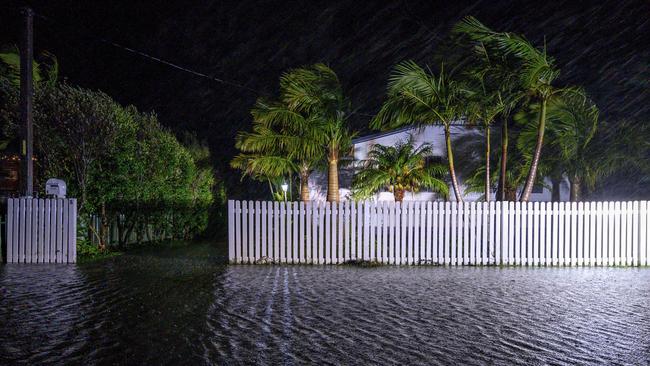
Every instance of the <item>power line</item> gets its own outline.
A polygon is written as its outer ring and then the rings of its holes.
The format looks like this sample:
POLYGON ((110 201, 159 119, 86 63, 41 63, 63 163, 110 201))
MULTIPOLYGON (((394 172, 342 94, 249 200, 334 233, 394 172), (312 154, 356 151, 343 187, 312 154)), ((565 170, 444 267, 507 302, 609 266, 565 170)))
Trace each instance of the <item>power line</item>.
MULTIPOLYGON (((250 91, 259 95, 264 94, 259 91, 239 83, 208 75, 204 73, 185 67, 164 59, 157 57, 136 49, 118 43, 104 38, 90 37, 100 42, 107 44, 111 46, 147 59, 155 62, 160 63, 178 70, 186 72, 196 76, 200 77, 226 85, 232 86, 250 91)), ((49 22, 56 23, 55 20, 47 16, 34 12, 34 15, 49 22)))
POLYGON ((197 76, 201 77, 224 84, 245 89, 255 93, 261 94, 260 92, 244 85, 222 79, 210 76, 206 74, 178 65, 166 60, 156 57, 126 46, 124 46, 115 42, 102 39, 97 39, 102 42, 123 50, 166 65, 179 70, 184 71, 197 76))

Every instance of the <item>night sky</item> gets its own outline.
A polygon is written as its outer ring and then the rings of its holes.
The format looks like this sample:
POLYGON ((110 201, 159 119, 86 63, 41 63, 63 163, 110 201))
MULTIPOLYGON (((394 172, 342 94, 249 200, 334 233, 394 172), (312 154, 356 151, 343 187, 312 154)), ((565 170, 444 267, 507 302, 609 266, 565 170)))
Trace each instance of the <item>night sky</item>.
MULTIPOLYGON (((192 131, 209 142, 217 171, 233 188, 240 179, 227 166, 234 153, 234 137, 237 131, 250 126, 249 110, 258 96, 272 96, 276 91, 280 74, 288 68, 320 62, 328 63, 339 75, 354 110, 351 123, 364 134, 371 115, 377 111, 384 95, 386 80, 392 65, 409 57, 420 63, 437 63, 434 55, 445 50, 444 41, 452 25, 465 15, 473 15, 495 30, 521 33, 540 46, 546 41, 549 53, 555 57, 562 73, 560 85, 583 85, 599 106, 604 119, 628 118, 647 122, 650 115, 650 2, 646 0, 597 2, 561 1, 550 2, 496 1, 453 2, 417 1, 369 2, 354 0, 317 4, 306 2, 241 0, 237 1, 172 1, 147 3, 140 1, 55 1, 29 2, 40 17, 35 18, 35 52, 46 50, 58 56, 61 76, 73 84, 104 91, 121 103, 132 104, 145 111, 156 111, 162 123, 177 132, 192 131), (111 46, 106 42, 115 42, 232 83, 224 84, 193 75, 111 46)), ((17 12, 18 2, 4 2, 0 7, 0 45, 18 44, 21 23, 17 12)), ((229 191, 234 197, 246 195, 240 188, 229 191)))

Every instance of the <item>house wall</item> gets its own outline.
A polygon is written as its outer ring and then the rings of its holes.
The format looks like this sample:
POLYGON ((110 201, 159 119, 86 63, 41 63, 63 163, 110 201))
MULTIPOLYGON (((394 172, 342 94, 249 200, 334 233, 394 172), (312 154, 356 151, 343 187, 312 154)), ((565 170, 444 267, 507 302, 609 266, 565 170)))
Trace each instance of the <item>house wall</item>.
MULTIPOLYGON (((432 125, 421 128, 404 128, 381 134, 376 134, 358 138, 353 140, 354 158, 357 163, 366 159, 371 147, 375 144, 386 145, 390 146, 407 139, 412 135, 416 146, 426 142, 433 145, 433 156, 446 157, 446 151, 444 131, 444 126, 432 125)), ((463 160, 469 152, 463 152, 462 142, 472 139, 483 139, 483 133, 477 129, 471 129, 461 126, 452 126, 451 131, 452 143, 456 165, 461 166, 463 160)), ((316 171, 310 178, 310 199, 318 201, 325 201, 327 190, 327 177, 326 172, 316 171)), ((341 169, 340 176, 340 196, 343 201, 349 199, 351 185, 354 174, 354 166, 341 169)), ((433 201, 442 199, 432 192, 422 191, 417 193, 407 192, 404 198, 405 201, 433 201)), ((551 201, 551 190, 545 187, 541 193, 533 193, 530 201, 551 201)), ((393 195, 389 192, 380 192, 370 199, 378 201, 394 201, 393 195)), ((566 179, 562 182, 560 196, 561 200, 569 200, 569 185, 566 179)), ((476 201, 481 199, 482 194, 476 193, 467 193, 462 197, 466 201, 476 201)), ((463 183, 462 173, 458 172, 461 191, 464 192, 466 187, 463 183)), ((450 199, 455 200, 454 193, 450 186, 450 199)), ((550 179, 545 178, 546 186, 551 187, 550 179)))

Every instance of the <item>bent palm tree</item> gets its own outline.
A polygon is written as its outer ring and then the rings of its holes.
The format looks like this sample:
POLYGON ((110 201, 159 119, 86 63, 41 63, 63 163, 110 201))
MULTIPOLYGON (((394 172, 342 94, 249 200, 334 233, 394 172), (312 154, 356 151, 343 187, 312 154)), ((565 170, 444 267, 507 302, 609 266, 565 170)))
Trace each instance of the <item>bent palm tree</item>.
POLYGON ((469 35, 472 39, 483 43, 507 56, 512 56, 518 60, 519 66, 519 77, 521 86, 531 96, 537 100, 540 105, 538 117, 537 136, 533 157, 520 200, 525 202, 529 200, 536 179, 543 143, 546 124, 547 101, 558 91, 552 84, 559 75, 559 70, 555 67, 553 58, 547 55, 546 49, 540 50, 535 47, 522 36, 506 32, 496 32, 490 29, 473 17, 467 17, 457 25, 457 29, 469 35))
POLYGON ((293 70, 281 77, 282 100, 290 109, 306 115, 318 122, 322 128, 317 131, 322 134, 318 140, 322 141, 327 152, 328 172, 328 182, 327 201, 332 202, 339 202, 339 181, 338 172, 341 156, 350 148, 353 134, 349 132, 346 126, 346 116, 347 106, 339 80, 335 72, 324 64, 316 64, 312 66, 293 70))
POLYGON ((441 178, 445 173, 446 168, 439 164, 426 164, 426 158, 432 156, 432 146, 428 144, 423 144, 416 148, 412 138, 404 142, 399 142, 393 146, 373 145, 361 171, 354 177, 353 186, 353 195, 358 198, 366 198, 384 188, 393 193, 396 202, 401 202, 406 191, 416 192, 423 188, 428 188, 442 195, 446 198, 448 194, 448 188, 446 184, 441 178))
POLYGON ((461 110, 460 101, 460 93, 456 83, 448 78, 442 69, 438 76, 430 71, 426 71, 413 61, 406 61, 397 65, 389 79, 388 88, 388 97, 371 123, 371 128, 382 129, 398 127, 404 125, 413 125, 420 126, 430 124, 442 124, 444 128, 449 173, 457 202, 463 201, 462 194, 457 179, 451 142, 451 135, 450 131, 452 123, 460 117, 461 110))

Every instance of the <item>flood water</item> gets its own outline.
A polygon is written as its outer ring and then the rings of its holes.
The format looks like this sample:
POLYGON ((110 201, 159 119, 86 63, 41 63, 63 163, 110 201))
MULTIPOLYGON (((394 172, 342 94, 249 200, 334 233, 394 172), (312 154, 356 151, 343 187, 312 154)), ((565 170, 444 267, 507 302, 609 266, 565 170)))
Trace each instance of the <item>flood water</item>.
POLYGON ((650 269, 620 268, 483 268, 395 267, 366 268, 335 266, 224 266, 221 251, 209 244, 170 249, 152 249, 99 262, 77 265, 0 265, 0 364, 270 364, 542 364, 647 364, 650 359, 650 269))

